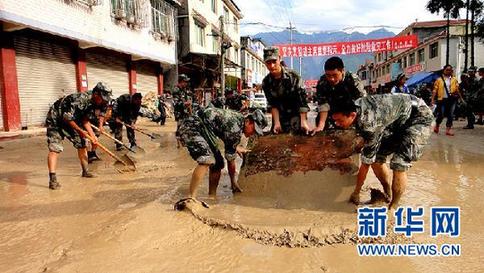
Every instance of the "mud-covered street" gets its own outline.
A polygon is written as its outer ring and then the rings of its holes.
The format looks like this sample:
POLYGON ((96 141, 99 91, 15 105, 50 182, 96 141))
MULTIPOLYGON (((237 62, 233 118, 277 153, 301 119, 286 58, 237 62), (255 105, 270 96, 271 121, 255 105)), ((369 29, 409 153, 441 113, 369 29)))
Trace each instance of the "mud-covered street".
MULTIPOLYGON (((482 185, 484 152, 484 127, 480 126, 473 130, 456 130, 456 137, 433 135, 423 157, 409 172, 409 185, 401 205, 426 207, 446 205, 461 206, 461 236, 453 239, 439 239, 448 243, 460 243, 463 247, 461 257, 450 258, 358 257, 354 242, 346 241, 304 246, 279 243, 270 235, 299 228, 312 227, 316 233, 319 226, 331 224, 336 230, 340 225, 356 224, 356 211, 346 201, 353 185, 352 178, 343 178, 337 171, 325 170, 324 176, 313 171, 299 177, 301 181, 286 194, 287 204, 274 203, 275 197, 260 198, 248 191, 233 198, 225 171, 217 200, 208 199, 206 181, 200 191, 200 197, 212 206, 197 216, 189 212, 175 212, 172 204, 187 193, 191 172, 195 165, 185 149, 177 149, 174 135, 175 125, 171 122, 161 128, 152 123, 143 123, 145 127, 164 136, 159 144, 142 135, 138 136, 140 144, 146 151, 146 155, 137 155, 137 172, 128 174, 119 173, 112 166, 114 162, 102 153, 102 160, 93 164, 92 169, 98 176, 93 179, 79 178, 80 170, 74 149, 66 142, 59 164, 58 179, 63 185, 60 191, 49 191, 48 186, 45 136, 38 136, 22 139, 4 140, 0 142, 0 272, 385 272, 482 272, 483 238, 481 210, 484 206, 482 185), (318 199, 318 195, 337 194, 330 190, 334 183, 342 183, 341 192, 331 200, 318 199), (327 181, 314 181, 323 176, 327 181)), ((102 138, 109 148, 114 148, 114 144, 102 138)), ((377 179, 370 177, 371 183, 377 188, 377 179)), ((368 184, 363 198, 369 198, 368 184)), ((267 177, 281 178, 269 173, 267 177)))

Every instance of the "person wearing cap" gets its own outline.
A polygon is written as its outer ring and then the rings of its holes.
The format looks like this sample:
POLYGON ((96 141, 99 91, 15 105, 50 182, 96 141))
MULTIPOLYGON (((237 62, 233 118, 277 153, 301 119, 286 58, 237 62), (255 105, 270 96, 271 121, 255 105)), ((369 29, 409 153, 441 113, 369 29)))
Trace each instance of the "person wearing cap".
POLYGON ((296 72, 281 65, 281 60, 279 54, 279 49, 275 47, 269 47, 264 50, 264 61, 270 73, 263 79, 262 88, 266 97, 268 105, 272 115, 272 127, 271 131, 276 134, 302 131, 309 133, 311 130, 307 121, 307 115, 309 108, 305 91, 302 87, 300 76, 296 72))
POLYGON ((95 148, 98 142, 97 138, 90 124, 90 119, 95 111, 99 109, 99 117, 105 116, 107 105, 111 98, 112 91, 105 83, 99 82, 94 88, 91 93, 74 93, 57 100, 51 107, 49 111, 45 122, 47 129, 47 141, 49 150, 48 157, 49 181, 49 188, 53 190, 58 189, 60 186, 56 176, 57 163, 59 155, 63 150, 62 142, 64 138, 67 138, 77 150, 82 170, 82 177, 90 178, 95 176, 88 170, 88 160, 85 137, 86 138, 85 132, 92 138, 91 144, 95 148))
MULTIPOLYGON (((142 97, 141 93, 135 93, 133 94, 124 94, 117 98, 114 103, 113 107, 113 111, 112 118, 109 123, 111 129, 116 139, 122 142, 122 129, 124 124, 130 125, 131 127, 126 126, 126 130, 128 139, 130 143, 130 147, 134 150, 138 147, 137 146, 134 128, 141 108, 142 97)), ((116 142, 116 150, 122 150, 123 146, 116 142)))
POLYGON ((361 164, 357 177, 355 189, 350 198, 351 202, 358 204, 360 191, 366 179, 370 166, 383 187, 390 209, 396 209, 407 184, 407 172, 412 165, 411 162, 416 161, 422 156, 424 146, 428 143, 431 133, 431 125, 434 118, 431 110, 424 101, 412 95, 404 94, 385 94, 362 97, 354 102, 346 100, 335 101, 332 106, 332 118, 337 126, 345 129, 354 126, 357 132, 365 140, 361 155, 361 164), (387 158, 391 154, 390 168, 393 172, 393 179, 390 185, 390 172, 386 164, 387 158))
POLYGON ((391 92, 393 94, 402 93, 406 94, 410 94, 410 91, 405 83, 406 82, 408 78, 406 77, 405 73, 400 73, 397 77, 395 81, 395 86, 392 87, 391 92))
POLYGON ((226 99, 225 104, 227 107, 229 109, 240 112, 244 112, 248 110, 248 104, 249 98, 244 94, 240 94, 237 92, 232 90, 231 92, 227 93, 226 94, 226 99))
POLYGON ((316 120, 316 127, 313 133, 313 135, 325 129, 330 123, 332 111, 331 110, 332 105, 335 100, 345 100, 349 102, 353 102, 357 99, 366 95, 364 88, 357 76, 344 69, 344 64, 342 59, 338 57, 331 57, 325 62, 324 67, 325 73, 319 80, 316 87, 316 100, 318 104, 317 112, 319 113, 316 120))
POLYGON ((267 122, 263 113, 259 109, 250 114, 244 115, 238 112, 232 110, 209 107, 198 111, 193 115, 182 121, 179 130, 182 143, 188 150, 191 156, 198 164, 193 173, 190 185, 189 198, 196 198, 197 194, 197 190, 203 178, 209 169, 209 195, 215 196, 221 174, 221 171, 224 167, 224 160, 218 146, 217 138, 222 141, 224 145, 225 158, 228 163, 228 171, 231 183, 233 193, 242 192, 235 178, 236 170, 235 160, 237 155, 241 156, 249 151, 240 145, 242 134, 249 137, 255 134, 262 135, 263 129, 267 126, 267 122))
POLYGON ((180 140, 178 131, 181 121, 190 116, 194 111, 194 102, 196 102, 196 98, 193 95, 188 89, 190 81, 190 78, 184 74, 180 74, 178 78, 178 82, 176 87, 174 88, 173 93, 174 115, 177 122, 177 132, 176 130, 177 146, 179 149, 180 145, 180 140))

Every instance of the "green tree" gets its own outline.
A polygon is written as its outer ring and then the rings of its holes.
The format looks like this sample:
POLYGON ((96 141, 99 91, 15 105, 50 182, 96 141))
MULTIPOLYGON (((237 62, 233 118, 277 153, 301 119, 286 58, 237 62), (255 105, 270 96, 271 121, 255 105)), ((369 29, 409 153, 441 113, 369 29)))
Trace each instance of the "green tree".
POLYGON ((444 16, 447 20, 446 33, 447 34, 446 41, 446 64, 450 63, 449 62, 449 57, 450 53, 449 49, 450 37, 450 20, 451 16, 454 19, 459 17, 459 9, 464 7, 464 0, 429 0, 425 8, 433 14, 435 13, 438 14, 443 11, 444 16))

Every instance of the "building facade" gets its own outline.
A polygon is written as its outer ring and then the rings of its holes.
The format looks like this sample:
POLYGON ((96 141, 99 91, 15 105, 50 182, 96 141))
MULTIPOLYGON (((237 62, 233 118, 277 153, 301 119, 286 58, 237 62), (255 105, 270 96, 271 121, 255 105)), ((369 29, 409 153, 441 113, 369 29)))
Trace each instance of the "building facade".
POLYGON ((224 57, 226 87, 237 88, 240 84, 241 77, 240 54, 240 21, 242 18, 242 13, 235 3, 231 0, 183 0, 179 18, 180 39, 179 56, 179 73, 187 74, 191 79, 193 89, 208 90, 220 87, 220 71, 221 65, 220 61, 222 40, 227 47, 224 57))
POLYGON ((241 37, 242 48, 241 53, 242 76, 243 80, 243 88, 252 88, 262 84, 262 81, 268 72, 263 59, 263 51, 266 47, 265 43, 261 39, 253 38, 246 36, 241 37))
MULTIPOLYGON (((375 53, 373 63, 364 65, 361 72, 366 71, 368 80, 369 78, 371 83, 372 88, 377 88, 394 80, 398 74, 404 72, 408 78, 418 72, 425 71, 429 72, 441 70, 446 63, 446 20, 441 21, 421 22, 414 22, 397 35, 408 35, 413 34, 417 35, 419 42, 418 47, 404 51, 375 53)), ((456 76, 459 78, 464 69, 465 57, 464 49, 465 39, 465 20, 451 20, 450 28, 449 59, 449 64, 453 66, 456 76)), ((479 67, 484 66, 484 44, 475 38, 475 65, 479 67)), ((470 67, 470 52, 467 60, 470 67)))
POLYGON ((59 1, 55 0, 3 0, 0 9, 1 39, 0 64, 0 84, 1 116, 0 125, 3 130, 14 130, 36 126, 42 126, 49 107, 54 101, 63 96, 75 92, 83 92, 93 88, 99 80, 108 83, 113 90, 114 97, 127 93, 139 92, 144 93, 151 91, 161 94, 164 88, 174 84, 176 73, 176 42, 177 38, 175 20, 179 5, 177 1, 154 0, 112 0, 108 1, 84 0, 59 1))

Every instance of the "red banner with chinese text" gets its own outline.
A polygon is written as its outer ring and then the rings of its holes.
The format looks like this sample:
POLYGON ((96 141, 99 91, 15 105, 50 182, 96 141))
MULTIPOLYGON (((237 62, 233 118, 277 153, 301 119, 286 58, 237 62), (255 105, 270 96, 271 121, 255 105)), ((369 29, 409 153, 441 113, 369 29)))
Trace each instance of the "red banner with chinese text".
POLYGON ((305 44, 283 45, 276 45, 279 49, 279 53, 281 57, 315 57, 335 55, 359 54, 401 50, 418 47, 418 39, 416 35, 408 35, 406 36, 396 36, 398 37, 379 39, 344 42, 317 44, 305 44))

